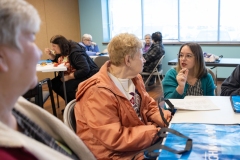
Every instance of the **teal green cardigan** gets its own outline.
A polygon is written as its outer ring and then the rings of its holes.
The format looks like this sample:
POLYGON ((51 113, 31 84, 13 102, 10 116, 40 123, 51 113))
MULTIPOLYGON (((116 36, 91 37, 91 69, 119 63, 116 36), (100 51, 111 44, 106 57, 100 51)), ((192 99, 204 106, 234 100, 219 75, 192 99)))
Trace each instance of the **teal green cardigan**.
MULTIPOLYGON (((163 86, 164 96, 164 98, 171 99, 183 99, 186 95, 187 90, 189 86, 186 82, 186 84, 184 89, 184 93, 182 95, 177 92, 176 89, 178 85, 176 78, 177 74, 177 71, 173 68, 168 71, 167 72, 162 82, 163 86)), ((203 91, 203 95, 206 96, 214 96, 215 85, 212 77, 208 72, 208 74, 200 79, 201 81, 201 88, 203 91)))

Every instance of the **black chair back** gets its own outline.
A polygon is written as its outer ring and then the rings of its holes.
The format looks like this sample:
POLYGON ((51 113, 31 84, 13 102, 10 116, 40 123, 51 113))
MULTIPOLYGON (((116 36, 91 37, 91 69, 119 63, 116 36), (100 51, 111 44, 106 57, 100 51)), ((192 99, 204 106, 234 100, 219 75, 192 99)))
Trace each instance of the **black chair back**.
POLYGON ((39 82, 35 88, 30 90, 22 96, 31 102, 43 108, 44 103, 46 102, 49 97, 50 97, 52 106, 52 110, 54 115, 57 116, 56 111, 55 105, 54 98, 52 90, 52 86, 50 78, 46 78, 43 80, 39 81, 39 82), (47 82, 48 87, 48 91, 43 91, 42 87, 44 83, 45 85, 47 82))

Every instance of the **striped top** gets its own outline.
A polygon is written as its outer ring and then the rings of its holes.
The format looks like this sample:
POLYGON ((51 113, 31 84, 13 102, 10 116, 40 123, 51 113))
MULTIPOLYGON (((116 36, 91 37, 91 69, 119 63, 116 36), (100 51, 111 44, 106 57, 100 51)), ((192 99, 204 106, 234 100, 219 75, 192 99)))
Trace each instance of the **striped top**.
POLYGON ((189 86, 187 90, 187 91, 186 95, 195 96, 203 96, 203 90, 201 88, 201 82, 199 78, 194 85, 187 84, 189 85, 189 86))

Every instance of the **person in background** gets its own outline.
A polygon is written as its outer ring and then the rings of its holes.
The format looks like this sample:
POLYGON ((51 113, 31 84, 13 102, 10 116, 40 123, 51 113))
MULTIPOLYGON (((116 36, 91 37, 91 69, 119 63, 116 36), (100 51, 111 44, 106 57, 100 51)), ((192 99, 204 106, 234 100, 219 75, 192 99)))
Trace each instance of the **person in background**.
MULTIPOLYGON (((74 99, 75 99, 76 90, 79 83, 89 78, 93 75, 98 72, 99 68, 87 54, 83 46, 80 45, 76 42, 69 40, 67 40, 64 36, 60 35, 54 35, 50 40, 52 47, 51 49, 47 48, 45 48, 45 53, 50 56, 49 57, 50 59, 59 64, 64 63, 68 70, 64 72, 64 77, 66 88, 67 99, 67 103, 74 99)), ((62 74, 59 74, 59 75, 51 80, 53 90, 64 99, 64 94, 62 78, 62 74)))
POLYGON ((145 37, 145 42, 143 44, 143 54, 145 54, 149 49, 152 44, 152 39, 150 34, 146 34, 145 37))
POLYGON ((233 71, 229 77, 224 80, 221 86, 221 94, 219 95, 223 96, 240 95, 240 65, 238 65, 233 71))
MULTIPOLYGON (((149 146, 150 146, 156 133, 160 130, 160 127, 166 127, 160 115, 158 106, 154 99, 149 96, 145 89, 143 80, 139 73, 142 71, 145 60, 142 55, 142 42, 135 35, 127 33, 123 33, 114 37, 108 45, 108 49, 110 60, 105 63, 95 75, 80 84, 76 96, 76 104, 74 109, 76 118, 77 134, 91 150, 97 159, 130 159, 136 152, 149 146)), ((171 115, 169 111, 163 110, 165 119, 170 122, 171 115)))
POLYGON ((163 83, 164 98, 168 98, 179 99, 183 98, 188 95, 195 96, 214 96, 214 91, 215 87, 214 82, 212 77, 207 71, 204 60, 203 56, 203 52, 201 47, 199 44, 195 43, 184 43, 180 48, 178 55, 178 63, 176 67, 169 70, 166 74, 163 80, 162 85, 163 83))
MULTIPOLYGON (((151 73, 161 58, 165 53, 164 47, 162 43, 162 36, 161 32, 156 32, 152 34, 152 37, 153 43, 147 52, 143 55, 146 61, 146 63, 144 65, 143 72, 149 72, 151 73)), ((156 76, 152 76, 148 84, 149 87, 155 83, 156 76)), ((160 71, 162 66, 160 64, 158 67, 159 72, 160 71)))
POLYGON ((0 0, 0 78, 0 141, 0 159, 9 160, 19 159, 30 160, 43 159, 47 160, 54 159, 62 159, 66 160, 75 159, 95 159, 91 153, 81 140, 67 127, 63 123, 48 112, 36 105, 31 103, 21 96, 29 90, 33 88, 37 85, 38 81, 36 74, 36 66, 41 57, 42 53, 36 45, 35 42, 35 33, 39 30, 41 21, 38 13, 36 9, 24 0, 0 0))
POLYGON ((89 56, 92 55, 97 55, 99 54, 99 50, 98 45, 94 42, 92 42, 92 36, 89 34, 84 34, 82 37, 82 42, 79 42, 79 44, 85 47, 86 51, 89 56))

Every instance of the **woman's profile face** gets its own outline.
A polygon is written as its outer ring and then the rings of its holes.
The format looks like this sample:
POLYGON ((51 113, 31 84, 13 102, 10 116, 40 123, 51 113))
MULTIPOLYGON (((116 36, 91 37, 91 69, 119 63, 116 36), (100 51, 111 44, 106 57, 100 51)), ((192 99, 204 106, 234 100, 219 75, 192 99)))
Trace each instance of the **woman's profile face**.
POLYGON ((136 52, 131 60, 131 65, 133 73, 133 76, 135 76, 140 73, 142 72, 144 64, 146 61, 143 56, 142 54, 142 50, 140 48, 137 53, 136 52))
POLYGON ((35 43, 35 34, 27 32, 21 32, 18 39, 19 42, 21 47, 22 47, 22 51, 10 48, 6 48, 6 53, 10 52, 9 53, 9 60, 11 57, 11 63, 9 63, 9 71, 11 71, 11 74, 9 74, 9 80, 10 78, 9 84, 18 91, 16 91, 17 94, 20 93, 22 94, 28 90, 34 88, 37 84, 38 79, 36 73, 36 66, 41 57, 42 53, 39 49, 35 43), (17 84, 17 87, 13 86, 17 84))
POLYGON ((52 49, 55 53, 56 54, 61 54, 61 51, 59 45, 55 44, 52 43, 52 49))

